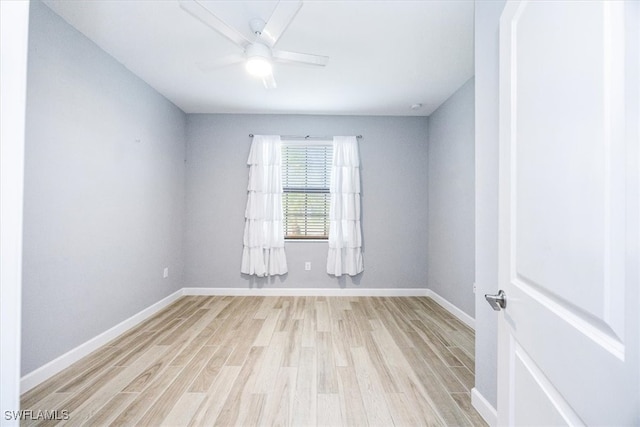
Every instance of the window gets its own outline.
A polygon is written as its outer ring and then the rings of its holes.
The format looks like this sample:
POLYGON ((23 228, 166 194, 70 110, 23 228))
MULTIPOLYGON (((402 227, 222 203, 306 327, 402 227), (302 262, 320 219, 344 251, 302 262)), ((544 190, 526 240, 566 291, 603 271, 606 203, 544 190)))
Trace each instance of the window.
POLYGON ((282 143, 283 210, 285 239, 328 239, 329 231, 330 181, 332 158, 332 142, 287 141, 282 143))

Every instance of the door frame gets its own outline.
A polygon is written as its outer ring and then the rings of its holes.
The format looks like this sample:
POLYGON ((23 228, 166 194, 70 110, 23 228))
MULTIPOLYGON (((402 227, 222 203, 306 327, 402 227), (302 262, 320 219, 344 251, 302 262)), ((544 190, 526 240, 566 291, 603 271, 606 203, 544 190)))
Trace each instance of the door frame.
POLYGON ((21 298, 23 197, 25 127, 28 38, 29 12, 30 1, 0 1, 0 51, 2 55, 0 77, 1 96, 0 119, 0 199, 0 240, 2 257, 0 263, 0 345, 2 352, 0 367, 0 391, 1 425, 19 425, 19 420, 15 415, 7 417, 7 411, 18 411, 20 402, 21 298))

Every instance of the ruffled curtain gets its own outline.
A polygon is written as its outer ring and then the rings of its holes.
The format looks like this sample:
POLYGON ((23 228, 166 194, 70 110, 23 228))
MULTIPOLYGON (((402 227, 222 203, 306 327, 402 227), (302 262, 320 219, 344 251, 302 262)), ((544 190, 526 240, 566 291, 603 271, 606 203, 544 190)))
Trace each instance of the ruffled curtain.
POLYGON ((333 140, 333 158, 330 189, 331 197, 329 218, 330 222, 329 239, 329 249, 327 263, 327 272, 332 275, 339 276, 346 274, 352 276, 359 274, 364 270, 361 246, 362 242, 360 215, 360 176, 358 146, 356 136, 336 136, 333 140))
POLYGON ((248 160, 249 170, 248 199, 245 214, 244 244, 242 260, 241 272, 245 274, 260 276, 280 275, 288 273, 284 245, 282 197, 281 162, 281 141, 280 136, 262 135, 254 135, 248 160))

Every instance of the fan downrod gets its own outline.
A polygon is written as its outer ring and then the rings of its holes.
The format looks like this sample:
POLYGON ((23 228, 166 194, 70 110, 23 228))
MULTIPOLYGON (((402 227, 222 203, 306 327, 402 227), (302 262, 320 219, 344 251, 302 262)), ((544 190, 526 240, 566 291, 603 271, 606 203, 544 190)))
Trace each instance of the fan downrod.
POLYGON ((257 35, 255 36, 260 36, 266 24, 262 19, 258 18, 254 18, 249 21, 249 25, 253 34, 257 35))

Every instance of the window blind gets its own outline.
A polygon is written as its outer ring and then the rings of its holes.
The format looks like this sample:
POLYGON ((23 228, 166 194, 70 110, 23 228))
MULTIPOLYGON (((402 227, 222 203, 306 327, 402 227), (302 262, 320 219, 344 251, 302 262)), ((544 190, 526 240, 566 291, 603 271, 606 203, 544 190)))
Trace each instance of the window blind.
POLYGON ((322 239, 328 239, 329 229, 330 187, 332 156, 332 142, 313 142, 293 141, 282 144, 283 208, 285 239, 303 239, 307 238, 322 239))

